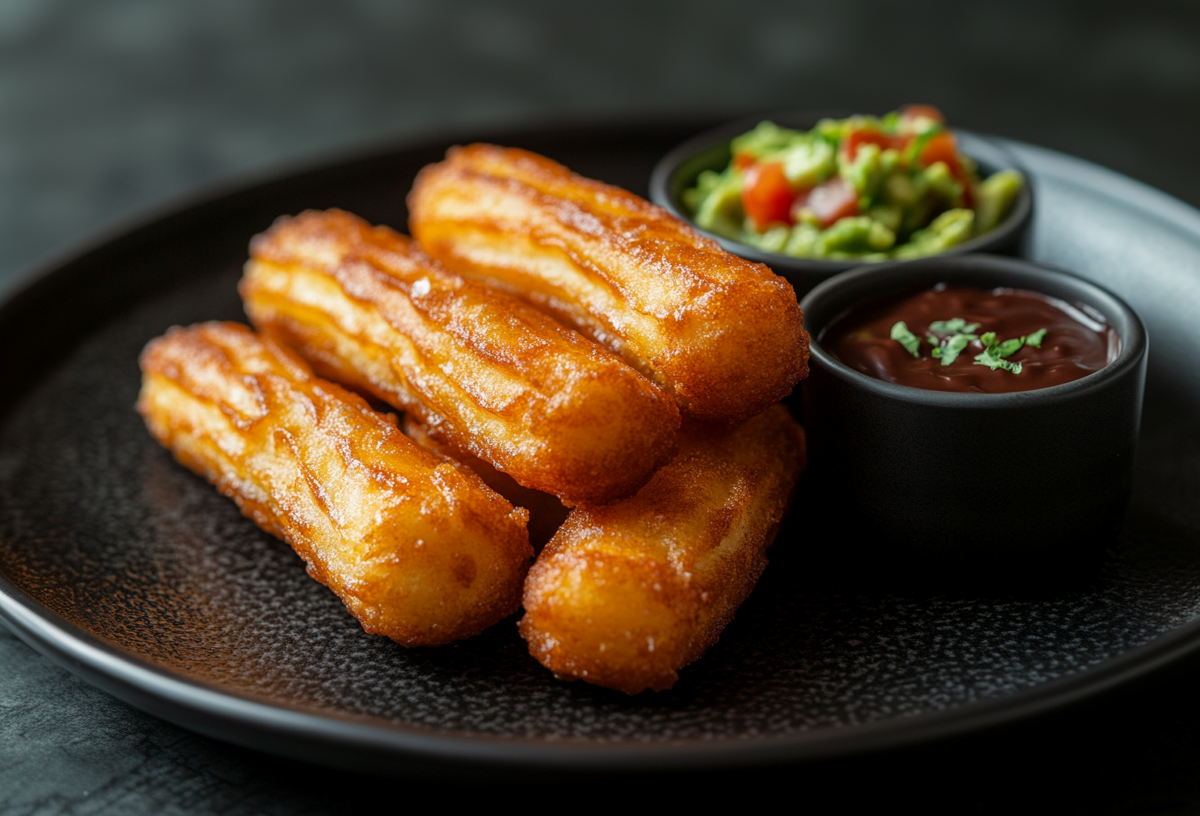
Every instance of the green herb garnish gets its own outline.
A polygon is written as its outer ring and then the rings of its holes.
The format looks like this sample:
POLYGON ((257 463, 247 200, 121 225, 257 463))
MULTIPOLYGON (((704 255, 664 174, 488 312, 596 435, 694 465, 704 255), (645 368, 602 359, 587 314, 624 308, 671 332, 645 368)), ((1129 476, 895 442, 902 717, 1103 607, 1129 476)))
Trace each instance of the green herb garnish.
POLYGON ((972 340, 976 339, 976 336, 971 334, 956 334, 949 339, 944 347, 937 349, 942 353, 939 355, 942 365, 949 365, 964 351, 972 340))
MULTIPOLYGON (((992 370, 1003 369, 1018 375, 1022 370, 1023 364, 1006 359, 1026 345, 1039 348, 1048 330, 1041 329, 1029 335, 1000 342, 994 332, 987 332, 980 336, 973 333, 980 327, 979 323, 967 323, 964 318, 956 317, 949 320, 931 322, 925 341, 933 347, 930 353, 931 357, 940 360, 941 365, 951 365, 972 341, 979 340, 984 346, 984 351, 973 358, 976 364, 987 366, 992 370)), ((904 321, 898 321, 892 327, 890 337, 898 342, 913 356, 919 358, 921 340, 909 329, 904 321)))
POLYGON ((898 321, 891 329, 890 338, 899 342, 912 356, 920 358, 919 349, 920 339, 909 330, 904 321, 898 321))
POLYGON ((938 334, 970 334, 977 330, 980 325, 979 323, 966 324, 965 319, 957 317, 947 321, 935 321, 929 326, 929 331, 938 334))
MULTIPOLYGON (((1017 350, 1013 349, 1006 354, 1004 347, 1011 346, 1012 341, 1008 341, 1002 346, 998 341, 994 332, 987 332, 979 339, 985 344, 985 351, 979 354, 974 358, 976 364, 987 366, 992 370, 999 368, 1010 371, 1015 374, 1019 374, 1022 369, 1022 364, 1002 359, 1017 350)), ((1020 347, 1019 342, 1016 348, 1020 347)))
POLYGON ((975 363, 986 366, 993 370, 1000 368, 1018 375, 1022 370, 1022 364, 1010 361, 1004 358, 1011 356, 1026 344, 1039 348, 1047 330, 1042 329, 1032 334, 1000 342, 993 331, 986 333, 979 338, 985 347, 985 351, 975 357, 975 363))
POLYGON ((931 353, 932 357, 940 359, 942 365, 950 365, 972 341, 979 338, 974 333, 979 327, 979 323, 967 324, 963 318, 956 317, 946 321, 934 321, 929 328, 931 333, 926 340, 935 347, 931 353), (948 335, 944 345, 933 333, 948 335))

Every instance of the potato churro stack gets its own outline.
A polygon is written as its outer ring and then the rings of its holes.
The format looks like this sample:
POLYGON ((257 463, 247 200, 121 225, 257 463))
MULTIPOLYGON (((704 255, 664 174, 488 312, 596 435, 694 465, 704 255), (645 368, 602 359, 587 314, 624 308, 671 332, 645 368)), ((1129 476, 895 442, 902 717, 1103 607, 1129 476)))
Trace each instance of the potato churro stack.
POLYGON ((779 402, 807 373, 808 340, 792 287, 764 266, 742 261, 647 202, 525 151, 474 144, 423 170, 409 199, 416 241, 338 210, 285 217, 253 241, 240 292, 258 334, 240 325, 213 323, 174 329, 145 348, 140 410, 151 432, 180 462, 211 481, 261 527, 292 544, 314 578, 330 587, 365 628, 409 646, 445 644, 480 632, 525 606, 519 629, 533 656, 562 679, 579 679, 632 694, 671 688, 681 670, 712 645, 754 587, 805 462, 804 433, 779 402), (404 412, 405 433, 367 397, 404 412), (531 569, 530 531, 544 548, 531 569))

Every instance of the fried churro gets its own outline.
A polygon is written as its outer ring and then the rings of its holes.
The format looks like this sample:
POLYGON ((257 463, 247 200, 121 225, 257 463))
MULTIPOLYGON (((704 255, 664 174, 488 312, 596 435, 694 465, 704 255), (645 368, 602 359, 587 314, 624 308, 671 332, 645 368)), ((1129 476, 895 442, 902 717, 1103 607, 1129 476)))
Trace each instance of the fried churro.
POLYGON ((740 259, 663 210, 626 191, 573 174, 563 166, 528 151, 479 144, 449 150, 445 161, 422 169, 409 196, 410 230, 426 251, 454 271, 520 295, 624 357, 633 366, 671 392, 684 412, 697 419, 732 423, 753 416, 788 394, 807 373, 808 343, 793 287, 765 266, 740 259))
POLYGON ((647 689, 664 690, 674 685, 679 671, 713 645, 755 585, 767 563, 765 553, 772 542, 806 458, 803 431, 780 404, 736 427, 693 426, 684 430, 679 455, 633 497, 602 507, 576 507, 540 555, 525 581, 524 616, 518 625, 532 655, 562 679, 577 679, 634 694, 647 689))
POLYGON ((526 509, 529 513, 528 529, 530 541, 536 551, 540 551, 556 532, 568 514, 568 509, 553 495, 522 486, 508 475, 497 470, 485 461, 437 440, 430 435, 427 427, 410 414, 403 418, 402 427, 406 435, 422 446, 475 473, 491 488, 517 507, 526 509))
POLYGON ((524 302, 446 271, 405 236, 337 210, 284 218, 255 240, 240 288, 250 320, 262 331, 297 350, 319 374, 370 394, 418 418, 434 438, 485 461, 527 487, 550 493, 569 503, 602 503, 632 493, 674 454, 679 417, 674 401, 615 355, 524 302))
POLYGON ((183 464, 210 481, 263 529, 289 543, 307 564, 309 575, 334 591, 367 632, 385 635, 407 646, 436 646, 478 633, 518 609, 523 578, 533 553, 526 532, 527 512, 515 508, 476 477, 418 446, 400 432, 392 419, 373 411, 362 398, 317 377, 292 353, 234 323, 208 323, 174 330, 148 344, 140 359, 144 377, 138 407, 152 435, 183 464))

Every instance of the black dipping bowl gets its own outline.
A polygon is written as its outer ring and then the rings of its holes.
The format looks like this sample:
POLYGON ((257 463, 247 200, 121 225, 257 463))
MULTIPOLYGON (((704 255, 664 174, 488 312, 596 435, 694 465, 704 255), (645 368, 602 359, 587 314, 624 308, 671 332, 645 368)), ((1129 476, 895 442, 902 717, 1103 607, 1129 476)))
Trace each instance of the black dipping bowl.
MULTIPOLYGON (((682 204, 682 192, 693 186, 700 173, 705 170, 722 171, 731 160, 730 140, 752 129, 761 121, 770 120, 781 126, 801 130, 811 129, 821 118, 846 118, 849 114, 841 112, 810 112, 787 112, 738 120, 693 137, 672 150, 657 163, 650 177, 650 199, 681 219, 695 226, 682 204)), ((766 264, 789 281, 800 297, 835 274, 863 265, 861 260, 836 261, 798 258, 766 252, 696 227, 700 233, 719 242, 726 250, 746 259, 766 264)), ((1033 195, 1027 174, 1026 183, 1006 218, 993 231, 954 247, 943 255, 955 255, 982 252, 1016 254, 1032 217, 1033 195)), ((982 177, 1002 169, 1021 169, 1015 159, 999 144, 981 135, 955 130, 960 151, 977 162, 982 177)))
POLYGON ((978 574, 1057 568, 1080 556, 1101 551, 1116 538, 1129 500, 1146 369, 1147 334, 1135 311, 1108 290, 1062 271, 1011 258, 976 254, 865 266, 825 281, 800 303, 812 340, 809 378, 803 383, 803 412, 810 445, 809 484, 834 548, 857 553, 874 552, 885 563, 904 562, 978 574), (1118 334, 1122 345, 1116 359, 1101 370, 1073 382, 1037 390, 1005 394, 939 392, 890 383, 867 376, 836 360, 820 342, 822 331, 850 308, 907 291, 920 291, 942 282, 977 288, 1011 287, 1035 291, 1098 311, 1118 334))

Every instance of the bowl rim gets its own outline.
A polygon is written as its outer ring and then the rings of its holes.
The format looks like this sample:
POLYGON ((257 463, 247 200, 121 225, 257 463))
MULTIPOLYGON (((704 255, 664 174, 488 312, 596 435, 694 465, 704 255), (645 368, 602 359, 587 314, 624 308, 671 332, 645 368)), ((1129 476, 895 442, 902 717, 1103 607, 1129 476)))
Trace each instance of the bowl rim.
MULTIPOLYGON (((651 172, 649 191, 651 201, 686 223, 703 236, 716 241, 726 250, 748 260, 799 271, 831 274, 867 264, 884 264, 892 261, 864 261, 860 259, 837 260, 799 257, 765 251, 701 228, 684 211, 672 193, 673 182, 684 163, 703 152, 714 148, 752 129, 763 121, 784 122, 783 127, 802 127, 788 122, 810 122, 810 128, 823 118, 846 118, 855 114, 836 109, 775 111, 753 116, 744 116, 695 135, 676 146, 660 159, 651 172)), ((1032 218, 1034 203, 1031 175, 1014 155, 993 137, 957 128, 949 128, 957 136, 964 137, 968 143, 985 144, 1007 158, 1006 168, 1016 169, 1022 172, 1026 182, 1009 212, 995 229, 931 257, 940 257, 982 252, 1013 239, 1026 229, 1032 218)), ((984 160, 983 165, 993 166, 984 160)))
POLYGON ((801 302, 805 330, 810 334, 810 359, 846 383, 880 397, 915 405, 983 411, 1045 405, 1061 402, 1108 387, 1145 361, 1150 338, 1137 312, 1114 292, 1067 270, 1027 260, 975 252, 967 255, 933 256, 916 260, 863 265, 830 278, 813 288, 801 302), (821 344, 820 334, 835 320, 856 305, 923 284, 930 285, 957 277, 999 279, 993 286, 1009 286, 1030 290, 1071 302, 1081 302, 1102 313, 1122 342, 1117 356, 1104 367, 1075 381, 1032 390, 1004 393, 947 392, 925 389, 876 379, 853 369, 836 358, 821 344), (870 287, 873 291, 837 309, 837 299, 870 287), (1046 291, 1041 285, 1070 293, 1066 297, 1046 291), (808 316, 815 310, 822 323, 814 325, 808 316), (832 310, 827 317, 821 311, 832 310))

